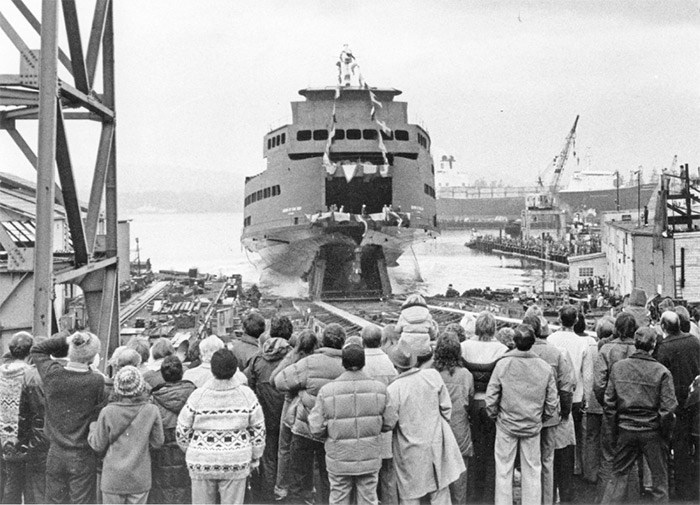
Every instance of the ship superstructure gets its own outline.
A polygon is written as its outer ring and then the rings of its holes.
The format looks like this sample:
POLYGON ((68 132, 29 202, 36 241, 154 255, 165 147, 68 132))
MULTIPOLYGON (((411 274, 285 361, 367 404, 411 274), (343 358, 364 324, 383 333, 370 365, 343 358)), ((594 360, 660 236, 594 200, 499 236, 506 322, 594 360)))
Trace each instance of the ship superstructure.
POLYGON ((430 149, 430 135, 421 126, 408 123, 406 102, 393 101, 402 92, 392 88, 372 88, 360 79, 356 85, 349 81, 341 54, 339 86, 299 90, 305 101, 292 102, 292 123, 272 130, 264 138, 263 148, 268 167, 261 174, 246 178, 242 242, 248 250, 259 253, 264 267, 288 275, 298 275, 308 280, 312 297, 330 297, 349 292, 389 294, 391 290, 386 268, 392 265, 412 243, 434 237, 437 221, 434 182, 434 167, 430 149))

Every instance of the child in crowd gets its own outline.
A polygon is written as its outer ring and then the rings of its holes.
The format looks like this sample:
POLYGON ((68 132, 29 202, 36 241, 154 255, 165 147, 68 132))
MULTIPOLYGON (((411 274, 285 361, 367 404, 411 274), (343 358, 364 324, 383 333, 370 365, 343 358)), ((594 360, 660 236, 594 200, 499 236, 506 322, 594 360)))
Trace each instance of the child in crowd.
POLYGON ((164 435, 161 417, 158 407, 148 401, 142 376, 135 366, 124 366, 114 377, 114 393, 118 395, 117 400, 109 404, 101 411, 97 422, 91 424, 88 439, 90 446, 99 454, 104 454, 103 470, 101 484, 103 503, 146 503, 151 486, 151 461, 149 445, 156 449, 163 445, 164 435))

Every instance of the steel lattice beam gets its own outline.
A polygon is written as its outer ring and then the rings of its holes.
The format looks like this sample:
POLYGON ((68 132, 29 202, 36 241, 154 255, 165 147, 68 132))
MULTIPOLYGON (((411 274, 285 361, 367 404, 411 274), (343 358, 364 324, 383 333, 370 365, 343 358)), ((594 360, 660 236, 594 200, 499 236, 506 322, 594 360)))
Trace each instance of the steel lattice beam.
POLYGON ((4 228, 0 232, 0 239, 5 249, 25 258, 32 267, 0 267, 0 334, 8 329, 31 329, 35 335, 50 335, 57 318, 53 309, 54 285, 61 283, 74 283, 80 286, 84 294, 89 329, 100 337, 105 355, 118 345, 119 288, 117 250, 117 184, 114 67, 114 42, 112 0, 96 0, 87 48, 83 48, 78 11, 84 3, 73 0, 42 0, 41 23, 22 0, 11 1, 33 29, 41 34, 41 49, 39 53, 29 47, 1 11, 0 27, 18 51, 23 61, 21 74, 0 74, 0 104, 6 107, 0 113, 0 129, 8 133, 30 164, 37 169, 35 229, 34 249, 18 248, 4 228), (66 120, 95 120, 101 123, 101 133, 92 181, 87 215, 83 214, 77 193, 77 186, 70 154, 66 120), (71 264, 55 263, 53 238, 56 200, 62 204, 66 213, 73 250, 71 264), (38 120, 38 145, 35 152, 16 127, 16 120, 38 120), (106 234, 104 250, 97 251, 95 247, 103 203, 106 234), (66 30, 70 58, 59 48, 58 37, 61 13, 66 30), (102 65, 102 93, 93 88, 99 60, 102 65), (69 71, 73 82, 61 81, 58 74, 59 62, 69 71), (32 292, 33 304, 27 299, 32 292), (55 181, 58 172, 60 187, 55 181))

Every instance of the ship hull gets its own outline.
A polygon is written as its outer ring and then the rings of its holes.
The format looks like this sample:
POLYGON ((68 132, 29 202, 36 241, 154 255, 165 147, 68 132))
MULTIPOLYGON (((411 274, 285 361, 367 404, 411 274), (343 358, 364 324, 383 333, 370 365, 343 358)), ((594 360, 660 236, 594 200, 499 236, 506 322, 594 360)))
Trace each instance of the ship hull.
POLYGON ((403 228, 393 227, 379 231, 369 230, 358 241, 358 235, 363 230, 315 227, 317 226, 300 227, 296 226, 267 230, 264 234, 247 236, 241 240, 245 248, 258 254, 260 266, 265 270, 270 270, 288 276, 296 276, 304 278, 310 271, 322 248, 328 246, 344 246, 351 252, 358 248, 381 247, 387 266, 395 266, 399 258, 412 244, 432 239, 435 235, 434 231, 412 228, 403 228))
MULTIPOLYGON (((467 219, 471 221, 492 220, 498 217, 505 220, 519 219, 525 206, 525 196, 494 197, 484 196, 480 198, 437 198, 437 210, 441 222, 463 221, 467 219)), ((628 209, 636 209, 638 205, 643 208, 649 201, 657 185, 642 185, 640 192, 637 187, 625 187, 619 189, 619 197, 616 189, 611 189, 587 191, 562 191, 558 193, 559 206, 571 214, 578 212, 584 212, 589 209, 595 209, 596 213, 615 211, 618 207, 623 210, 628 209)))

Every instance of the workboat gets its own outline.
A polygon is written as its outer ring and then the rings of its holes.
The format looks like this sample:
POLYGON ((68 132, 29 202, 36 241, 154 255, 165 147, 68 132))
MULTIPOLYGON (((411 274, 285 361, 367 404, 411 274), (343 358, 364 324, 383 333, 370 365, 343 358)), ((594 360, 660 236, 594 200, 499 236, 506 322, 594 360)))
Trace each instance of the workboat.
POLYGON ((338 62, 338 85, 299 90, 305 100, 292 102, 292 123, 268 131, 262 144, 267 167, 263 172, 246 178, 242 243, 247 250, 258 253, 262 267, 285 275, 298 276, 309 283, 309 295, 314 298, 331 298, 341 296, 385 296, 392 293, 387 267, 395 266, 399 257, 414 243, 432 238, 437 234, 437 224, 433 161, 430 151, 430 136, 423 127, 407 122, 407 103, 393 100, 402 92, 396 89, 371 87, 364 81, 351 51, 345 46, 338 62))

